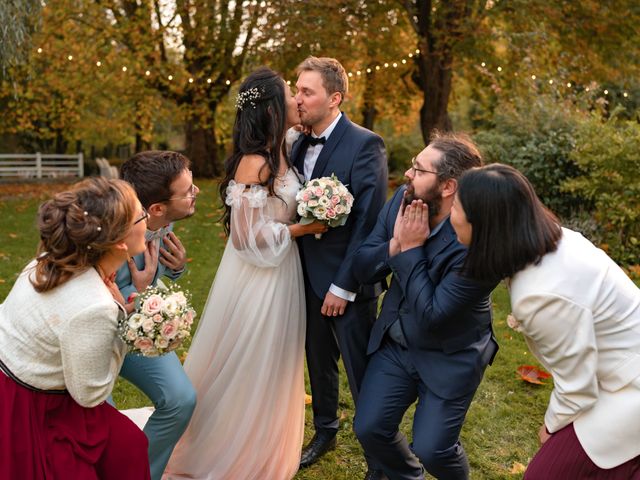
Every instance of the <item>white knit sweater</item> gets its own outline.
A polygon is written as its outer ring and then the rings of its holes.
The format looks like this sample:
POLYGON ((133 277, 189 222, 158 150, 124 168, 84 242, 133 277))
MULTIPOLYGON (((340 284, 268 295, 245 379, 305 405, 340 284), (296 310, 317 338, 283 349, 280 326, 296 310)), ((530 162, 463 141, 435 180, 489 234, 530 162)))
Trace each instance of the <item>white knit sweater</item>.
POLYGON ((66 388, 74 399, 82 406, 91 407, 98 405, 108 397, 118 376, 126 350, 124 343, 117 337, 117 323, 121 312, 96 270, 92 268, 74 277, 64 284, 46 293, 37 293, 28 279, 36 262, 31 262, 20 275, 4 302, 0 306, 0 358, 18 379, 37 388, 45 390, 66 388))

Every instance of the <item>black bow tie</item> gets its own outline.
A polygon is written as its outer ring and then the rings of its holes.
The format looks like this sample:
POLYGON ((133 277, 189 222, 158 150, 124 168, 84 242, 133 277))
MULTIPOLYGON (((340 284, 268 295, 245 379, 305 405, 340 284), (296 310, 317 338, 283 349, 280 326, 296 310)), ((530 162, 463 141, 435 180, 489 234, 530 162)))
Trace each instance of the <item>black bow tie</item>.
POLYGON ((308 143, 312 146, 314 146, 318 144, 325 144, 326 140, 326 138, 324 137, 316 137, 308 136, 308 143))

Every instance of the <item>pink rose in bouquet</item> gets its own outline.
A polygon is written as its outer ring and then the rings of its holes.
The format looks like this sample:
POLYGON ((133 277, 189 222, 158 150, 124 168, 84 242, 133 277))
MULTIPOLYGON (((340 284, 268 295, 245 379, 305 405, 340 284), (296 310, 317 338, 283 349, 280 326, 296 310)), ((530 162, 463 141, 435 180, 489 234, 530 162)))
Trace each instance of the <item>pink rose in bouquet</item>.
MULTIPOLYGON (((296 199, 298 203, 297 212, 301 218, 300 224, 307 224, 317 220, 325 223, 330 227, 336 227, 344 225, 351 210, 353 203, 353 197, 344 184, 333 174, 329 177, 324 177, 308 180, 297 194, 296 199)), ((316 234, 316 238, 321 238, 321 234, 316 234)))
POLYGON ((185 339, 191 337, 191 328, 196 314, 190 304, 190 297, 188 292, 180 291, 174 283, 166 286, 160 282, 158 286, 148 288, 134 299, 136 307, 135 312, 119 323, 120 337, 127 345, 131 352, 140 354, 144 356, 157 356, 165 354, 179 347, 185 339))

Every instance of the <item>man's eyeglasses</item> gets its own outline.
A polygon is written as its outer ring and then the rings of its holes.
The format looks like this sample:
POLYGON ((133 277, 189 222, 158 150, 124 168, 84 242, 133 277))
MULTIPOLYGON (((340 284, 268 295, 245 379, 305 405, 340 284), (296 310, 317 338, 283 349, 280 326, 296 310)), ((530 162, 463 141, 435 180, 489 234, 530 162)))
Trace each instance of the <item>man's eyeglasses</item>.
POLYGON ((188 199, 192 199, 196 198, 198 190, 198 187, 194 184, 192 183, 188 194, 179 196, 170 197, 167 201, 175 200, 188 199))
POLYGON ((149 215, 147 211, 143 207, 141 217, 134 222, 134 226, 135 225, 143 221, 147 221, 147 220, 149 217, 149 215))
POLYGON ((411 161, 411 170, 412 168, 414 175, 416 172, 429 173, 434 174, 439 176, 441 172, 438 172, 430 170, 423 169, 418 167, 416 161, 416 157, 413 157, 411 161))

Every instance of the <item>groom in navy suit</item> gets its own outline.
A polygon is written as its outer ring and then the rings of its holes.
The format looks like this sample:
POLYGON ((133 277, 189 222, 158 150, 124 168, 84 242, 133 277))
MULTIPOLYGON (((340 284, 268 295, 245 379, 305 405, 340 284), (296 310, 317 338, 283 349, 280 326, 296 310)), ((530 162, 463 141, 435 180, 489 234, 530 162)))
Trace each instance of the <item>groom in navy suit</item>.
POLYGON ((307 310, 306 354, 311 386, 315 433, 312 440, 302 453, 301 468, 310 465, 335 446, 335 438, 338 428, 338 358, 342 355, 352 395, 355 403, 366 366, 366 350, 371 327, 375 319, 378 296, 382 290, 380 283, 363 288, 355 277, 352 266, 353 254, 372 229, 386 198, 387 182, 387 167, 384 143, 378 135, 351 122, 339 109, 348 88, 347 74, 336 59, 309 57, 298 67, 297 100, 302 124, 311 128, 311 135, 303 135, 293 144, 291 156, 298 171, 306 180, 335 174, 354 196, 353 208, 344 226, 329 229, 319 240, 311 236, 300 237, 299 244, 305 277, 305 287, 307 310))
POLYGON ((367 454, 378 463, 389 479, 396 480, 416 480, 424 478, 423 467, 437 479, 468 479, 469 464, 458 437, 467 411, 485 370, 497 351, 497 344, 492 334, 490 294, 496 283, 483 285, 466 278, 462 272, 466 250, 458 241, 449 220, 449 213, 455 198, 458 177, 467 169, 481 165, 481 157, 476 147, 466 137, 446 135, 435 137, 426 149, 412 160, 412 166, 407 170, 408 184, 398 190, 379 215, 375 228, 358 251, 354 260, 354 270, 362 283, 374 283, 392 274, 391 286, 385 296, 381 312, 372 330, 368 350, 371 355, 356 406, 355 431, 367 454), (406 411, 416 400, 412 446, 399 431, 398 427, 406 411))

